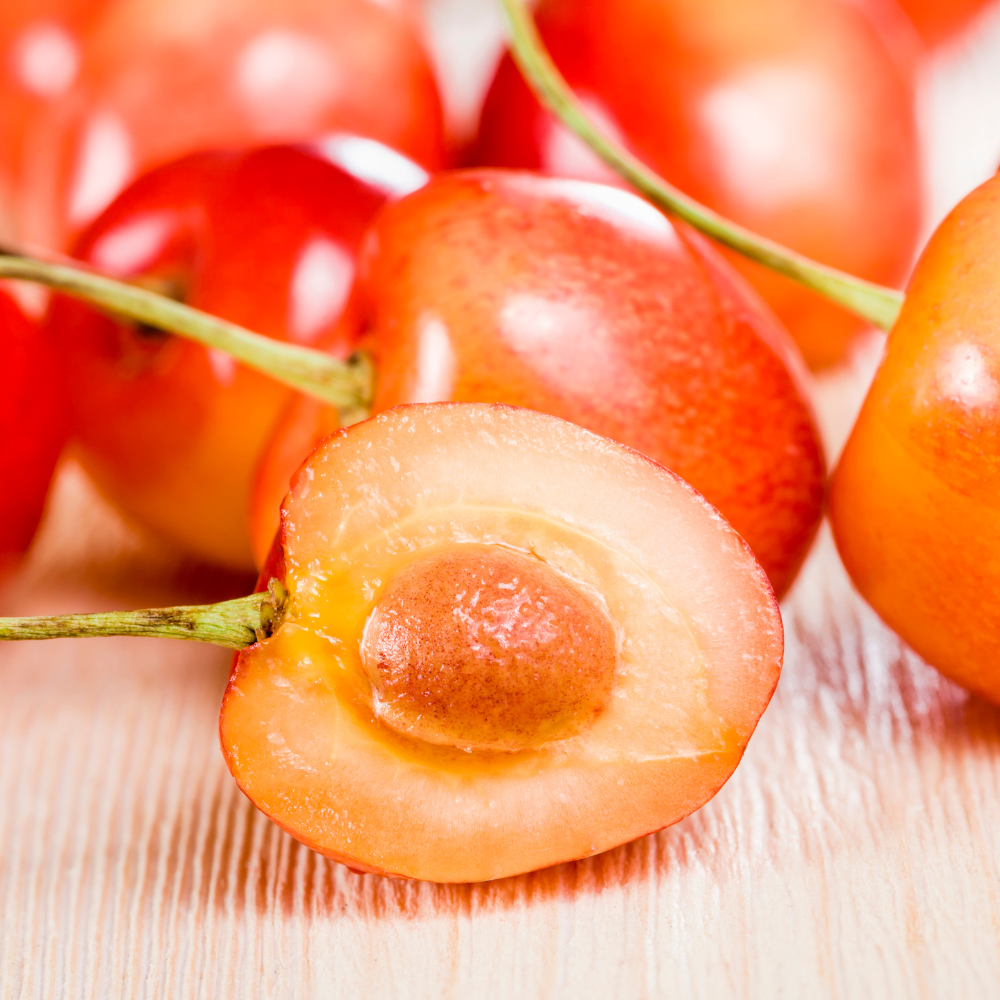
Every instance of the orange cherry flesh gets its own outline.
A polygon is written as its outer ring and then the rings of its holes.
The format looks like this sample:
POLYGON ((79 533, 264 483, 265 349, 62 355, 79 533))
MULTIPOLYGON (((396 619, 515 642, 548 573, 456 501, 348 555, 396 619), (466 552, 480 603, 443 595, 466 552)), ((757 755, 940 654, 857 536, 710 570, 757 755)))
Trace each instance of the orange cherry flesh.
MULTIPOLYGON (((350 353, 334 333, 354 276, 356 253, 367 224, 387 195, 306 148, 275 147, 241 154, 201 153, 151 173, 131 186, 81 238, 76 254, 98 269, 164 291, 192 305, 272 337, 350 353)), ((82 304, 57 299, 48 322, 76 376, 71 385, 74 430, 84 464, 101 488, 123 512, 198 557, 237 568, 253 566, 247 523, 251 483, 261 449, 294 393, 275 381, 235 363, 230 357, 175 337, 116 323, 82 304)), ((376 143, 342 137, 330 155, 384 154, 387 186, 398 166, 422 179, 420 168, 376 143)), ((361 165, 374 174, 373 161, 361 165)))
POLYGON ((0 576, 5 575, 25 552, 30 544, 40 521, 54 468, 67 436, 66 381, 61 358, 38 325, 26 319, 10 297, 0 291, 0 384, 0 482, 0 576))
POLYGON ((959 684, 1000 704, 1000 466, 1000 326, 1000 177, 993 178, 962 201, 936 231, 917 265, 899 318, 889 338, 886 354, 836 471, 830 497, 830 515, 840 554, 857 587, 888 624, 922 656, 959 684))
MULTIPOLYGON (((919 232, 921 195, 920 154, 909 68, 900 38, 898 59, 858 6, 838 0, 570 0, 543 0, 536 12, 537 25, 560 70, 606 130, 683 191, 731 219, 822 262, 875 282, 894 284, 905 278, 919 232)), ((473 163, 537 169, 558 175, 609 181, 610 170, 538 105, 508 55, 500 66, 485 105, 473 163)), ((862 322, 784 277, 732 254, 731 260, 757 287, 794 336, 811 368, 840 361, 862 322)))
POLYGON ((32 118, 22 142, 29 148, 45 148, 45 170, 19 175, 15 195, 22 217, 21 240, 60 248, 84 225, 90 222, 131 179, 155 167, 200 150, 310 141, 335 132, 350 132, 379 140, 430 167, 439 167, 444 154, 440 100, 430 67, 408 15, 371 0, 115 0, 86 37, 76 83, 32 118))
POLYGON ((281 556, 290 597, 275 633, 237 655, 219 719, 223 751, 238 784, 259 808, 304 843, 356 869, 437 881, 475 881, 502 877, 593 854, 675 822, 709 800, 734 770, 778 679, 783 643, 780 616, 766 577, 737 533, 689 486, 644 456, 555 417, 502 406, 440 404, 396 408, 331 436, 300 469, 282 511, 281 556), (397 627, 384 673, 367 649, 394 613, 397 627), (452 639, 463 630, 491 638, 481 656, 453 654, 452 639), (550 681, 539 701, 531 663, 550 681))
MULTIPOLYGON (((790 339, 749 288, 705 241, 627 192, 610 187, 519 172, 483 170, 437 175, 426 187, 386 207, 373 226, 361 255, 352 312, 361 344, 372 353, 377 369, 375 412, 403 403, 442 400, 508 403, 554 414, 635 448, 692 482, 747 540, 780 596, 794 579, 821 517, 825 473, 821 445, 800 378, 801 362, 790 339)), ((258 551, 265 551, 273 528, 257 540, 258 551)))

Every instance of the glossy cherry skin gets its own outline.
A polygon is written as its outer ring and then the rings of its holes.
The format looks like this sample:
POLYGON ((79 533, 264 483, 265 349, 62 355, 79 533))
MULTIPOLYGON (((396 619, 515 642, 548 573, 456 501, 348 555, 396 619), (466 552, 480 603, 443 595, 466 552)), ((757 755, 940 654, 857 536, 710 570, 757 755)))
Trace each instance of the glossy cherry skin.
MULTIPOLYGON (((202 153, 154 171, 133 184, 81 238, 76 255, 105 272, 139 282, 265 335, 349 353, 333 333, 354 278, 356 252, 367 224, 386 198, 386 190, 360 180, 309 149, 278 147, 240 154, 202 153)), ((83 462, 100 487, 126 514, 197 556, 234 567, 252 565, 246 522, 251 478, 260 451, 276 419, 293 394, 279 383, 235 363, 229 356, 171 336, 116 323, 82 304, 58 299, 48 321, 75 376, 71 388, 74 430, 83 462)), ((394 165, 403 169, 401 184, 426 176, 413 163, 370 141, 345 138, 332 150, 383 156, 387 184, 394 165)))
POLYGON ((685 478, 717 506, 749 543, 780 594, 790 585, 816 529, 823 499, 824 463, 819 439, 800 379, 801 362, 788 335, 743 281, 705 241, 685 227, 674 225, 644 201, 617 188, 514 171, 485 170, 439 174, 424 188, 386 207, 373 225, 361 256, 351 315, 360 344, 372 352, 377 370, 375 412, 403 403, 447 400, 508 403, 557 415, 637 449, 685 478))
POLYGON ((1000 704, 1000 324, 1000 177, 995 177, 962 201, 935 233, 915 269, 905 305, 888 342, 887 351, 835 474, 829 514, 843 561, 860 591, 878 612, 920 655, 960 684, 1000 704))
POLYGON ((0 233, 6 238, 28 231, 41 229, 47 221, 30 217, 34 206, 24 205, 17 196, 29 178, 45 177, 52 172, 54 165, 46 129, 36 129, 36 122, 78 82, 84 36, 110 0, 5 0, 0 7, 0 233))
POLYGON ((36 323, 29 321, 7 294, 0 292, 0 478, 0 576, 6 575, 28 548, 40 521, 53 472, 67 435, 66 386, 62 361, 53 345, 36 323))
POLYGON ((35 120, 29 142, 44 144, 51 164, 41 176, 23 176, 17 194, 36 222, 21 238, 57 247, 97 215, 130 180, 156 166, 203 149, 308 141, 343 130, 379 140, 432 168, 439 166, 444 155, 440 101, 430 67, 408 14, 369 0, 116 0, 87 38, 76 85, 35 120))
MULTIPOLYGON (((537 25, 559 68, 610 134, 620 137, 638 156, 682 190, 731 219, 811 257, 874 281, 893 284, 905 277, 918 236, 921 194, 919 146, 908 67, 898 60, 858 6, 832 0, 550 0, 543 0, 536 12, 537 25)), ((539 107, 508 55, 500 66, 485 105, 474 160, 481 164, 538 168, 552 174, 607 179, 609 170, 539 107)), ((791 282, 733 255, 734 262, 752 280, 794 336, 812 368, 839 360, 861 322, 791 282)))

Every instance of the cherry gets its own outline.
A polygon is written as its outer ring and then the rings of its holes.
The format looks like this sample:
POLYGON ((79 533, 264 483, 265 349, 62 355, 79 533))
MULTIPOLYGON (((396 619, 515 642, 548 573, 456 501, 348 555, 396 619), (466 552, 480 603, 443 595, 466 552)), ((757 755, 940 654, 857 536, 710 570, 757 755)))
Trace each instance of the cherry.
MULTIPOLYGON (((390 191, 408 190, 426 177, 417 165, 371 140, 340 136, 319 150, 278 147, 243 153, 201 153, 154 171, 132 185, 81 237, 75 254, 101 271, 137 282, 272 337, 346 354, 349 346, 334 331, 354 278, 356 252, 368 222, 390 191), (330 161, 351 165, 358 177, 330 161)), ((74 430, 82 461, 102 490, 127 514, 198 556, 237 567, 252 565, 246 522, 251 478, 262 445, 292 394, 287 388, 234 362, 229 356, 145 327, 124 326, 77 302, 58 299, 47 323, 75 375, 70 388, 74 430)))
POLYGON ((310 140, 338 131, 349 131, 382 141, 433 168, 444 156, 440 102, 429 64, 407 15, 369 0, 121 0, 111 6, 87 38, 76 83, 32 122, 24 145, 44 151, 46 169, 19 174, 15 193, 24 214, 20 238, 48 246, 64 246, 67 234, 92 220, 131 179, 150 168, 203 149, 310 140))
POLYGON ((28 178, 47 177, 53 168, 47 133, 44 128, 34 129, 33 123, 77 82, 80 69, 82 40, 92 23, 107 5, 108 0, 5 0, 0 7, 0 228, 4 237, 44 228, 47 220, 30 217, 33 206, 21 205, 15 195, 28 178))
POLYGON ((501 877, 592 854, 675 822, 707 801, 732 773, 777 681, 782 653, 781 621, 767 579, 737 534, 685 483, 637 453, 549 415, 497 406, 439 404, 397 408, 329 437, 298 472, 282 511, 280 560, 289 596, 273 635, 238 654, 222 707, 219 727, 226 759, 241 788, 262 811, 307 845, 357 869, 441 881, 471 881, 501 877))
POLYGON ((39 328, 25 317, 9 296, 0 292, 0 474, 3 484, 0 494, 0 574, 6 574, 28 548, 39 523, 55 465, 67 436, 65 397, 66 389, 61 358, 39 328))
POLYGON ((996 176, 962 201, 936 231, 916 266, 901 315, 889 338, 886 353, 842 457, 832 485, 830 515, 840 554, 858 589, 885 620, 925 659, 962 685, 995 702, 1000 702, 1000 662, 997 655, 1000 614, 1000 339, 996 318, 1000 313, 1000 176, 996 176))
POLYGON ((989 4, 990 0, 899 0, 900 5, 909 17, 925 42, 932 45, 937 44, 959 31, 981 10, 989 4))
MULTIPOLYGON (((357 343, 371 352, 377 369, 375 412, 403 403, 449 399, 522 405, 559 416, 636 448, 688 480, 717 506, 749 543, 780 595, 791 584, 821 516, 824 473, 822 450, 800 377, 801 363, 786 333, 720 256, 686 226, 674 224, 638 197, 617 188, 509 171, 485 170, 436 175, 426 187, 385 207, 373 225, 361 255, 353 308, 348 314, 357 343)), ((289 465, 269 457, 267 508, 306 450, 293 460, 287 438, 306 440, 317 420, 315 407, 295 415, 270 445, 289 465)), ((257 527, 256 551, 265 552, 275 529, 273 521, 257 527)))
MULTIPOLYGON (((536 22, 556 62, 600 124, 681 189, 730 218, 814 258, 876 282, 896 282, 904 276, 918 235, 921 192, 918 143, 910 75, 859 8, 836 0, 767 0, 761 3, 624 0, 542 0, 536 22)), ((556 174, 614 181, 607 168, 536 104, 509 56, 502 63, 487 98, 473 160, 479 163, 538 168, 556 174)), ((840 359, 859 322, 777 275, 739 259, 737 266, 750 276, 792 332, 813 368, 840 359)))

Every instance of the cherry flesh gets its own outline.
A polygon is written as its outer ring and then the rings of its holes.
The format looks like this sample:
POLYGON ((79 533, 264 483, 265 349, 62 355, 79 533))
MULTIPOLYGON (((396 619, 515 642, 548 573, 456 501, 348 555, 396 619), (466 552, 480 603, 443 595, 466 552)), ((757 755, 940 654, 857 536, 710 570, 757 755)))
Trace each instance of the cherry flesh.
POLYGON ((130 180, 154 167, 201 150, 308 141, 336 132, 351 132, 378 140, 433 168, 439 166, 444 155, 440 101, 430 67, 407 14, 369 0, 163 0, 117 0, 87 36, 75 84, 30 119, 23 144, 45 156, 44 170, 18 172, 14 193, 23 217, 18 237, 29 242, 62 248, 70 235, 91 221, 130 180))
MULTIPOLYGON (((535 20, 558 66, 602 126, 681 190, 735 221, 815 259, 876 282, 892 285, 906 276, 919 230, 921 197, 920 154, 909 72, 858 6, 836 0, 656 0, 542 0, 535 20)), ((537 169, 553 174, 613 181, 608 168, 538 105, 508 54, 501 64, 484 107, 474 163, 537 169)), ((861 322, 789 280, 734 255, 733 261, 755 284, 795 337, 808 363, 815 369, 840 360, 861 322)))
MULTIPOLYGON (((672 223, 641 199, 617 188, 514 171, 484 170, 438 174, 426 187, 387 206, 376 219, 362 252, 350 318, 359 344, 372 353, 377 369, 375 412, 403 403, 448 400, 510 403, 557 415, 628 445, 661 462, 700 490, 748 541, 780 595, 790 586, 818 525, 823 501, 825 460, 801 379, 801 362, 787 333, 712 247, 686 227, 672 223)), ((288 433, 302 435, 304 428, 294 421, 288 433)), ((266 552, 270 532, 256 542, 266 552)), ((270 447, 281 447, 282 430, 270 447)))
POLYGON ((280 571, 290 592, 283 619, 272 636, 237 655, 221 711, 220 730, 225 759, 241 788, 260 809, 308 846, 360 870, 440 881, 474 881, 501 877, 592 854, 675 822, 709 800, 735 768, 779 677, 783 640, 780 616, 766 577, 738 535, 688 485, 644 456, 555 417, 501 406, 439 404, 396 408, 329 437, 298 472, 282 511, 281 542, 270 568, 280 571), (473 633, 483 640, 475 650, 464 641, 473 633))
MULTIPOLYGON (((369 140, 343 136, 326 144, 326 153, 372 178, 371 184, 336 165, 318 151, 279 146, 242 154, 202 153, 154 171, 130 186, 82 237, 74 252, 99 270, 140 283, 269 336, 346 354, 350 349, 334 332, 354 277, 356 253, 367 224, 395 184, 398 192, 424 180, 416 164, 369 140)), ((263 444, 293 393, 272 380, 238 365, 228 356, 159 332, 117 323, 82 304, 60 298, 51 309, 48 324, 75 375, 71 387, 74 430, 84 464, 99 486, 126 514, 199 557, 235 567, 252 565, 247 519, 251 479, 263 444)))
POLYGON ((830 515, 840 554, 857 587, 888 624, 924 658, 958 683, 1000 704, 1000 660, 996 654, 1000 622, 1000 327, 1000 176, 996 176, 967 197, 938 228, 917 264, 901 315, 889 338, 887 351, 837 469, 831 490, 830 515))
POLYGON ((0 575, 6 575, 28 548, 40 521, 53 472, 67 435, 66 384, 61 358, 53 345, 36 324, 27 319, 8 295, 0 291, 0 475, 3 485, 0 491, 0 575))

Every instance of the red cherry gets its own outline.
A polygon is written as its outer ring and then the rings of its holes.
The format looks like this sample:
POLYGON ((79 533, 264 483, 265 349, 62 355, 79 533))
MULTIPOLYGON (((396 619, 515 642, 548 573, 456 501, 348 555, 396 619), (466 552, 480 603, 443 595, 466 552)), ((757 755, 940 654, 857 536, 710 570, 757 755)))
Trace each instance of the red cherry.
MULTIPOLYGON (((185 302, 275 338, 347 352, 347 346, 334 332, 354 277, 356 252, 369 220, 392 189, 408 189, 426 177, 417 165, 371 140, 342 136, 326 143, 325 154, 353 167, 362 180, 312 150, 278 147, 240 154, 202 153, 154 171, 130 186, 81 238, 75 253, 102 271, 164 291, 185 302), (374 186, 381 170, 383 187, 374 186)), ((74 374, 70 394, 82 461, 99 485, 124 512, 197 555, 232 566, 252 565, 246 523, 251 475, 262 446, 292 391, 239 365, 228 356, 164 334, 119 324, 77 302, 57 299, 48 321, 74 374)))
POLYGON ((909 17, 924 40, 931 45, 939 43, 965 27, 977 13, 987 6, 990 0, 899 0, 900 5, 909 17))
MULTIPOLYGON (((811 257, 873 281, 890 284, 904 278, 918 234, 921 192, 918 142, 908 68, 896 62, 881 36, 857 7, 834 0, 697 0, 542 0, 535 21, 559 68, 602 125, 680 189, 726 216, 811 257)), ((548 173, 608 180, 610 171, 537 104, 508 55, 501 64, 485 105, 474 160, 479 163, 544 169, 548 173)), ((838 361, 861 322, 791 282, 734 256, 737 266, 750 277, 789 328, 812 367, 838 361)))
POLYGON ((47 219, 33 217, 34 206, 21 205, 15 194, 27 178, 36 178, 39 184, 54 170, 47 129, 34 126, 48 108, 74 87, 79 78, 82 40, 91 25, 107 5, 108 0, 5 0, 0 7, 0 231, 6 236, 28 231, 39 231, 47 225, 47 219))
POLYGON ((441 106, 431 69, 407 15, 369 0, 121 0, 112 6, 87 39, 77 84, 31 123, 23 143, 44 149, 48 166, 40 174, 21 173, 15 190, 24 216, 20 238, 48 245, 64 245, 67 233, 92 220, 132 178, 149 169, 198 150, 311 140, 341 130, 375 138, 434 168, 443 158, 441 106))
POLYGON ((35 324, 26 319, 10 297, 0 291, 0 461, 0 573, 6 573, 29 546, 39 523, 55 465, 66 439, 67 428, 63 366, 51 342, 35 324))
MULTIPOLYGON (((357 336, 373 354, 377 369, 375 411, 401 403, 446 400, 508 403, 557 415, 635 448, 684 477, 718 507, 750 544, 780 595, 791 583, 816 529, 822 508, 824 465, 820 443, 799 377, 801 362, 787 334, 714 249, 687 227, 673 224, 640 198, 619 189, 516 172, 483 170, 437 175, 425 188, 383 209, 366 240, 355 295, 357 336)), ((287 449, 282 439, 307 437, 317 414, 303 407, 280 427, 267 455, 287 449)), ((275 526, 256 539, 257 550, 265 553, 275 526)), ((608 483, 608 503, 614 503, 614 483, 608 483)))

